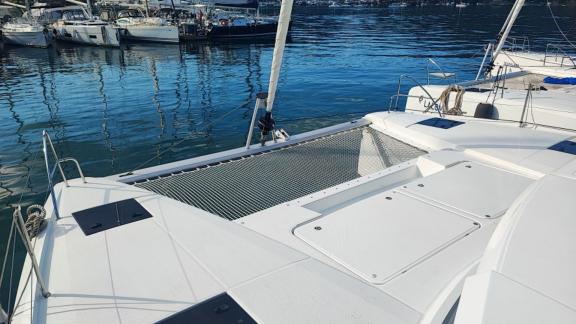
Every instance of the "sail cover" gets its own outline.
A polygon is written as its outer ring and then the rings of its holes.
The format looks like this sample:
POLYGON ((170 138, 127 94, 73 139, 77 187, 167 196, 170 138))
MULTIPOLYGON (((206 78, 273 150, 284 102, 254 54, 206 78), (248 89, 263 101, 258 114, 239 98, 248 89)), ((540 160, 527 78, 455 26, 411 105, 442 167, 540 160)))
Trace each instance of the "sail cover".
POLYGON ((258 0, 213 0, 214 6, 223 7, 247 8, 250 8, 254 9, 258 8, 258 0))

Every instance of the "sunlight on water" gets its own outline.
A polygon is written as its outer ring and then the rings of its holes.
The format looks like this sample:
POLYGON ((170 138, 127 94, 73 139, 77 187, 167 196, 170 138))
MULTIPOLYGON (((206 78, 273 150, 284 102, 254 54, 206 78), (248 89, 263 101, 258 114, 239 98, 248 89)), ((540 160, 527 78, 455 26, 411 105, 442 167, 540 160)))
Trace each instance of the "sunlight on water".
MULTIPOLYGON (((5 248, 12 208, 22 196, 22 204, 43 203, 46 196, 46 177, 41 151, 41 133, 44 128, 51 133, 59 154, 78 158, 87 176, 102 176, 127 171, 156 156, 149 166, 237 147, 244 143, 249 120, 257 93, 266 89, 273 48, 273 43, 244 43, 223 44, 132 45, 117 49, 69 46, 47 49, 3 48, 0 57, 0 222, 1 253, 5 248), (158 155, 176 143, 180 143, 162 156, 158 155)), ((508 6, 473 6, 463 9, 441 6, 398 9, 329 9, 295 8, 293 38, 287 46, 275 111, 278 126, 293 134, 346 121, 369 112, 386 109, 390 96, 395 93, 399 74, 409 74, 425 82, 426 58, 433 57, 446 71, 456 72, 459 80, 474 78, 483 53, 483 46, 494 39, 509 10, 508 6)), ((524 8, 513 34, 529 36, 536 49, 542 49, 548 41, 559 39, 545 6, 524 8)), ((575 14, 570 11, 558 10, 557 14, 575 14)))

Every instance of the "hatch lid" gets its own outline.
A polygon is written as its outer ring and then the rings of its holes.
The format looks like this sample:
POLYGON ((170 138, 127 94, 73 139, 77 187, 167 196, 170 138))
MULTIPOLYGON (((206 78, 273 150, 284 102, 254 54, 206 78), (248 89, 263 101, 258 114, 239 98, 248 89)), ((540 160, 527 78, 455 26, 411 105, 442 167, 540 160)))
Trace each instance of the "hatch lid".
POLYGON ((409 196, 397 191, 387 191, 347 206, 314 221, 296 228, 294 232, 296 236, 373 284, 383 284, 406 271, 479 228, 479 224, 470 219, 409 196))
POLYGON ((86 236, 137 221, 152 217, 152 215, 134 199, 129 199, 98 206, 72 213, 72 215, 86 236))
POLYGON ((460 125, 465 124, 465 122, 453 120, 443 118, 433 117, 435 118, 431 118, 423 120, 415 124, 417 124, 442 129, 449 129, 460 125))
POLYGON ((576 142, 567 140, 565 140, 557 143, 547 148, 550 150, 552 150, 568 154, 576 155, 576 142))
POLYGON ((256 322, 237 302, 226 293, 223 293, 202 302, 170 316, 155 323, 158 324, 173 324, 196 323, 204 323, 223 324, 232 323, 255 324, 256 322))
POLYGON ((516 198, 532 183, 533 179, 514 173, 472 162, 462 162, 437 173, 408 184, 403 187, 409 193, 456 209, 472 216, 484 219, 489 218, 496 218, 503 215, 516 198))

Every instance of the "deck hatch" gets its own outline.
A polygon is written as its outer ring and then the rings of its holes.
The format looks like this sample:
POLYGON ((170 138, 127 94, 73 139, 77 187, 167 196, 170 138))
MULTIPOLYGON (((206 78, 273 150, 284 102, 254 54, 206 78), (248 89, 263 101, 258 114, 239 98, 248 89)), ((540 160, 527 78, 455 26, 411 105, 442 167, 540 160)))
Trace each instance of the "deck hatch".
POLYGON ((560 152, 569 154, 576 155, 576 142, 566 140, 557 143, 549 147, 548 149, 560 152))
POLYGON ((152 217, 152 215, 134 199, 129 199, 95 207, 72 213, 73 216, 85 235, 90 235, 113 228, 152 217))
POLYGON ((464 122, 447 119, 434 117, 436 118, 432 118, 421 121, 415 124, 417 124, 438 128, 444 129, 448 129, 464 124, 464 122))
POLYGON ((426 152, 390 137, 367 126, 363 126, 298 144, 214 165, 139 183, 133 185, 180 201, 228 219, 233 220, 307 195, 384 169, 390 166, 413 159, 426 152))
POLYGON ((463 162, 450 167, 443 171, 433 174, 418 181, 404 185, 405 191, 413 195, 445 205, 477 218, 496 218, 502 216, 522 192, 533 182, 531 178, 473 162, 463 162))
POLYGON ((233 298, 231 298, 228 294, 224 293, 181 311, 167 318, 158 321, 157 324, 203 323, 226 324, 239 323, 248 324, 257 323, 233 298))
POLYGON ((408 271, 440 251, 454 244, 479 228, 479 223, 461 215, 409 196, 395 190, 391 190, 370 197, 329 213, 318 219, 300 226, 293 230, 296 236, 316 249, 372 284, 384 284, 390 280, 408 271))

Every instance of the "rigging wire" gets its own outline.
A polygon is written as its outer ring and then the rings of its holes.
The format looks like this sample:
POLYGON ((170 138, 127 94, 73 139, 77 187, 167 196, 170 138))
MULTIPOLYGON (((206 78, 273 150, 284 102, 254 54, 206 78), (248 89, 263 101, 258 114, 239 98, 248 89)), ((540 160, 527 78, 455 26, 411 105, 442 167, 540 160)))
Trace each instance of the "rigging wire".
POLYGON ((13 281, 14 267, 14 261, 16 246, 16 235, 13 235, 12 244, 11 268, 10 271, 9 287, 8 300, 8 311, 10 311, 12 305, 11 305, 13 281))
MULTIPOLYGON (((10 313, 12 306, 12 295, 14 280, 14 266, 16 247, 16 236, 15 224, 12 220, 10 230, 3 261, 2 262, 2 268, 0 274, 0 288, 4 280, 4 276, 6 269, 7 262, 9 257, 10 251, 12 252, 10 258, 11 260, 9 277, 8 284, 9 284, 8 291, 8 303, 6 311, 10 313)), ((25 184, 28 184, 32 175, 31 168, 37 160, 39 155, 40 149, 34 155, 30 163, 31 167, 29 168, 27 178, 26 176, 25 184)), ((24 195, 28 192, 23 191, 20 196, 15 206, 21 205, 24 195)), ((8 314, 9 318, 8 322, 9 324, 11 318, 11 314, 8 314)), ((16 302, 13 307, 15 307, 20 302, 16 302)))
MULTIPOLYGON (((9 237, 8 237, 6 249, 3 260, 2 267, 0 274, 0 287, 3 280, 4 282, 4 277, 6 266, 8 260, 12 239, 15 229, 15 225, 13 221, 11 223, 11 227, 9 233, 9 237)), ((8 297, 10 300, 11 298, 10 293, 8 297)), ((9 312, 9 307, 8 310, 9 312)))
POLYGON ((322 119, 337 118, 349 116, 360 115, 364 115, 376 112, 381 112, 382 110, 383 109, 378 109, 376 110, 371 110, 355 111, 338 114, 323 115, 317 116, 310 116, 294 118, 286 119, 278 119, 278 123, 288 123, 292 122, 305 120, 322 119))
MULTIPOLYGON (((37 151, 36 152, 30 164, 31 165, 30 168, 30 170, 32 166, 36 161, 39 155, 39 153, 43 150, 41 149, 37 151)), ((28 184, 30 180, 32 172, 29 170, 25 183, 28 184)), ((20 205, 22 201, 25 192, 20 193, 20 197, 17 204, 15 205, 20 205)))
POLYGON ((553 12, 551 7, 550 4, 547 4, 547 6, 551 15, 552 18, 559 32, 570 46, 571 46, 576 49, 576 45, 570 41, 566 35, 562 30, 558 22, 557 21, 556 17, 553 12))
MULTIPOLYGON (((124 175, 131 175, 134 171, 139 169, 145 166, 149 163, 159 158, 163 155, 182 143, 195 137, 203 132, 194 132, 189 135, 167 147, 166 149, 160 152, 151 158, 145 161, 129 171, 121 174, 124 175)), ((245 108, 245 104, 237 107, 230 110, 221 116, 205 124, 204 128, 207 129, 215 123, 220 121, 234 112, 242 108, 245 108)))
POLYGON ((530 114, 531 114, 533 127, 534 129, 537 128, 537 124, 535 120, 534 114, 533 103, 533 95, 531 91, 529 100, 530 114))
MULTIPOLYGON (((26 279, 24 283, 20 296, 19 296, 14 304, 14 311, 10 314, 9 315, 8 323, 12 323, 12 317, 14 316, 15 312, 15 311, 20 304, 24 295, 26 288, 30 282, 32 275, 33 268, 31 266, 26 279)), ((30 300, 33 300, 33 291, 34 290, 30 289, 30 300)), ((34 244, 32 248, 34 249, 36 244, 36 240, 34 240, 34 244)), ((31 315, 32 317, 32 312, 31 315)))

